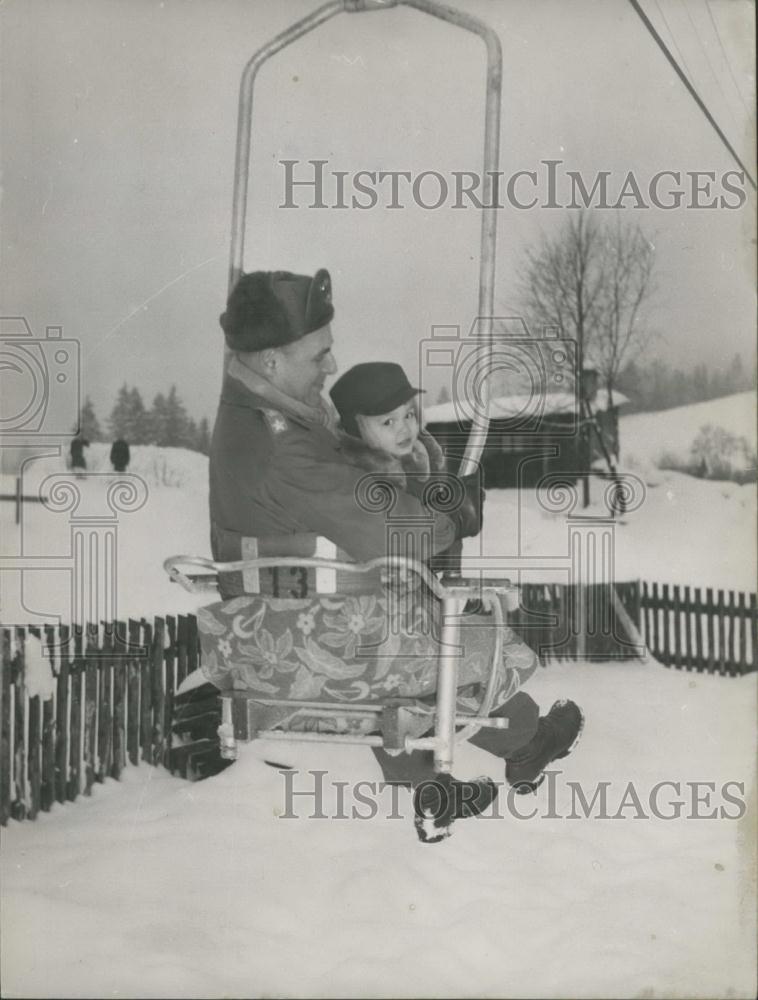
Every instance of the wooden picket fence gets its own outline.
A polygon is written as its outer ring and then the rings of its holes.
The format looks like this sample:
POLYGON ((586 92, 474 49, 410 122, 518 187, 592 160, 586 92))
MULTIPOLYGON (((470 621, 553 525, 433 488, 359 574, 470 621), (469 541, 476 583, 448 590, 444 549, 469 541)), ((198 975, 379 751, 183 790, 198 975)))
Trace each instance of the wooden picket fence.
MULTIPOLYGON (((617 615, 608 585, 583 586, 554 583, 542 584, 520 584, 520 609, 509 615, 508 622, 521 636, 527 644, 539 654, 542 661, 629 659, 641 655, 642 649, 635 645, 617 615)), ((638 582, 624 582, 615 584, 615 589, 626 612, 638 628, 640 624, 640 587, 638 582)))
POLYGON ((34 819, 40 811, 49 811, 54 802, 74 801, 80 794, 90 795, 95 784, 109 777, 118 779, 127 763, 170 766, 171 734, 175 689, 200 663, 196 618, 191 615, 168 616, 147 620, 56 627, 2 629, 2 671, 0 695, 0 821, 4 826, 9 818, 34 819), (51 665, 55 684, 50 697, 43 701, 38 693, 29 697, 26 685, 28 636, 38 638, 51 665))
MULTIPOLYGON (((653 657, 665 665, 681 669, 735 676, 758 671, 758 612, 756 594, 653 583, 626 582, 615 584, 615 589, 625 610, 634 623, 653 657)), ((581 587, 556 584, 526 584, 521 587, 521 609, 511 620, 512 625, 545 661, 580 659, 600 660, 627 659, 639 653, 615 611, 607 585, 581 587)))
MULTIPOLYGON (((209 686, 176 698, 177 686, 201 663, 196 619, 194 615, 171 616, 78 627, 3 628, 0 697, 0 820, 34 818, 57 803, 73 801, 109 777, 118 779, 127 764, 161 765, 182 776, 199 777, 222 768, 214 732, 220 720, 219 698, 209 686), (51 696, 29 695, 26 680, 28 636, 37 637, 45 650, 53 670, 51 696)), ((735 676, 758 670, 758 652, 756 595, 625 582, 615 587, 622 604, 655 658, 672 667, 735 676)), ((508 618, 513 627, 544 660, 624 660, 640 653, 617 618, 608 586, 584 587, 550 584, 525 584, 521 590, 521 608, 508 618)))
POLYGON ((648 647, 653 656, 665 665, 683 669, 735 676, 758 670, 758 638, 757 633, 758 611, 755 593, 738 592, 643 583, 640 603, 643 617, 643 630, 648 647))

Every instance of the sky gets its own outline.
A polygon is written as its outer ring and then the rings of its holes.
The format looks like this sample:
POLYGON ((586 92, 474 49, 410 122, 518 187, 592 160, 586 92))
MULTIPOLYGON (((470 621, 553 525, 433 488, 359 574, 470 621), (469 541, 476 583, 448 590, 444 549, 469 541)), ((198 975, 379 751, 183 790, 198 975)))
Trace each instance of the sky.
MULTIPOLYGON (((7 0, 0 8, 2 35, 2 317, 24 316, 40 341, 50 325, 81 343, 81 387, 104 419, 122 382, 138 386, 147 402, 174 382, 193 417, 214 416, 220 383, 224 345, 217 317, 223 310, 227 284, 238 87, 242 69, 252 54, 285 27, 316 8, 315 0, 114 0, 104 3, 93 0, 7 0)), ((335 17, 264 66, 256 83, 245 269, 331 270, 335 303, 335 352, 341 371, 361 360, 397 360, 419 378, 419 350, 435 324, 468 330, 477 312, 480 213, 475 207, 423 209, 409 200, 397 211, 382 202, 371 210, 308 207, 307 191, 294 208, 280 208, 285 196, 283 160, 327 160, 326 172, 376 170, 451 172, 481 169, 485 51, 479 39, 411 9, 393 9, 335 17)), ((737 167, 629 5, 621 0, 458 0, 457 5, 495 28, 504 50, 501 168, 508 176, 520 170, 546 171, 541 161, 553 159, 590 180, 600 170, 611 171, 610 189, 618 190, 630 169, 646 184, 659 170, 715 171, 718 177, 737 167)), ((755 195, 751 192, 740 208, 621 209, 641 224, 655 247, 658 290, 648 320, 658 333, 651 352, 676 365, 729 363, 735 351, 750 360, 755 344, 755 195)), ((741 0, 644 0, 643 7, 667 40, 745 163, 755 162, 753 5, 741 0)), ((496 314, 517 315, 516 275, 526 249, 565 220, 566 209, 507 207, 498 212, 496 314)))

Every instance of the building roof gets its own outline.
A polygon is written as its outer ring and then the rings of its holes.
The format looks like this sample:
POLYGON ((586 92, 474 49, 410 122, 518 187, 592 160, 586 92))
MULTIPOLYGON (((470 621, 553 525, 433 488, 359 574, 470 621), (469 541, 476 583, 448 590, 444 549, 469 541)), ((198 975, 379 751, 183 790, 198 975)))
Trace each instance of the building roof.
MULTIPOLYGON (((576 398, 574 394, 566 392, 547 393, 542 404, 530 394, 513 394, 490 399, 490 420, 511 419, 524 415, 549 415, 570 414, 574 412, 576 407, 576 398)), ((470 413, 472 408, 463 403, 449 402, 422 407, 424 424, 466 423, 471 421, 470 413)), ((607 409, 607 393, 600 391, 593 403, 593 410, 598 411, 607 409)), ((628 398, 619 392, 613 391, 614 407, 628 402, 628 398)))

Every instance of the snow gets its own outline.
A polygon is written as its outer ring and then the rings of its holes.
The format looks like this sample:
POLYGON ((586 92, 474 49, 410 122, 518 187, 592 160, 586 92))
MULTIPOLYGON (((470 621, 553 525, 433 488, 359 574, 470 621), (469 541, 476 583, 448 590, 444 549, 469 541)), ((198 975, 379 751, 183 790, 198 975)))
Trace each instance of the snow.
MULTIPOLYGON (((751 997, 755 995, 756 789, 755 736, 756 675, 733 679, 666 670, 654 662, 573 663, 541 669, 527 688, 544 711, 558 697, 572 697, 588 719, 580 745, 535 797, 513 803, 502 790, 496 814, 455 824, 453 838, 431 847, 418 843, 411 825, 409 795, 400 790, 396 803, 377 792, 378 814, 369 820, 351 816, 355 782, 381 780, 373 755, 362 748, 254 743, 243 747, 235 765, 208 781, 191 784, 143 764, 71 804, 57 805, 33 822, 11 822, 1 835, 3 996, 116 997, 416 996, 551 997, 751 997), (301 796, 292 807, 299 818, 286 819, 285 777, 264 759, 294 765, 296 789, 313 789, 311 769, 326 771, 323 811, 332 818, 311 819, 312 799, 301 796), (610 818, 572 818, 570 781, 579 782, 589 802, 598 782, 606 782, 610 818), (684 801, 681 818, 659 819, 648 808, 653 787, 667 780, 661 806, 684 801), (713 790, 700 784, 700 815, 716 810, 716 819, 694 818, 693 782, 713 782, 713 790), (636 818, 627 783, 632 782, 647 818, 636 818), (345 819, 338 818, 336 781, 344 782, 345 819), (747 804, 745 814, 725 797, 729 781, 732 796, 747 804)), ((696 431, 699 421, 671 412, 622 418, 622 441, 636 447, 645 500, 615 525, 616 576, 754 591, 756 486, 700 480, 653 468, 652 447, 696 431)), ((207 459, 195 453, 135 447, 130 471, 141 477, 147 496, 140 509, 118 515, 118 611, 121 616, 188 611, 213 598, 186 594, 166 581, 161 560, 174 553, 208 554, 207 459)), ((567 514, 550 513, 527 493, 488 491, 483 544, 467 543, 468 560, 491 556, 486 568, 507 572, 514 552, 535 558, 521 579, 562 578, 567 552, 567 514)), ((19 586, 19 570, 3 571, 3 621, 29 621, 33 612, 65 614, 67 571, 48 569, 19 586)), ((31 504, 24 508, 22 531, 7 522, 10 505, 3 505, 5 552, 66 557, 72 517, 31 504)), ((469 745, 460 751, 458 777, 487 773, 501 782, 502 764, 469 745)), ((108 476, 74 480, 86 511, 106 502, 108 476)), ((53 473, 65 471, 60 457, 28 465, 23 486, 29 493, 53 473)), ((93 445, 86 456, 91 472, 108 472, 106 445, 93 445)), ((593 507, 571 513, 605 516, 599 484, 593 484, 593 507)))
MULTIPOLYGON (((721 424, 734 433, 754 437, 755 392, 653 414, 636 414, 621 418, 622 470, 633 474, 641 485, 640 504, 618 520, 614 529, 614 557, 616 578, 748 591, 756 590, 756 484, 703 480, 653 466, 656 449, 687 448, 701 421, 721 424)), ((129 475, 138 476, 147 499, 138 509, 116 513, 118 570, 115 595, 116 613, 121 617, 192 612, 212 599, 206 594, 192 595, 169 583, 161 564, 168 555, 191 554, 209 557, 207 457, 191 451, 134 445, 129 475)), ((488 490, 482 536, 464 543, 468 569, 483 568, 490 576, 507 575, 518 581, 565 581, 568 539, 566 513, 555 513, 531 491, 488 490), (528 561, 514 571, 516 553, 528 561)), ((110 512, 106 498, 111 477, 107 444, 93 444, 87 452, 89 477, 71 480, 85 499, 80 508, 70 514, 50 511, 38 503, 24 506, 22 530, 11 522, 12 504, 0 504, 5 554, 64 558, 71 553, 69 533, 77 515, 92 512, 110 512)), ((58 613, 68 621, 72 571, 61 568, 50 571, 26 570, 21 591, 21 572, 12 569, 1 573, 3 620, 20 623, 47 619, 58 613)), ((25 494, 37 493, 48 476, 67 472, 60 456, 28 462, 23 481, 25 494)), ((606 483, 593 481, 591 508, 575 507, 571 516, 609 516, 603 500, 606 483)), ((14 492, 13 476, 0 476, 1 492, 14 492)))
MULTIPOLYGON (((135 445, 127 474, 112 473, 108 458, 110 445, 96 442, 86 452, 87 474, 84 478, 73 477, 61 456, 42 458, 27 463, 22 477, 25 495, 50 495, 50 476, 64 476, 82 497, 76 510, 54 511, 39 503, 24 505, 22 526, 11 524, 12 505, 1 504, 4 555, 65 560, 73 552, 69 532, 79 524, 99 535, 115 527, 117 573, 111 598, 116 610, 112 617, 137 617, 168 613, 188 613, 209 602, 208 595, 193 595, 170 583, 162 567, 163 559, 182 552, 210 557, 208 499, 208 457, 185 449, 135 445), (134 483, 139 496, 133 510, 113 509, 107 495, 115 479, 134 483)), ((2 586, 2 617, 5 622, 24 623, 59 615, 66 621, 71 619, 70 609, 73 564, 46 571, 43 559, 40 566, 25 570, 22 589, 21 572, 9 570, 0 574, 2 586)), ((0 477, 1 492, 15 491, 15 478, 9 475, 0 477)))
MULTIPOLYGON (((616 580, 637 580, 750 592, 756 591, 756 484, 698 479, 677 471, 657 469, 656 463, 661 453, 680 454, 685 460, 699 427, 708 423, 721 426, 733 434, 746 437, 756 447, 756 392, 749 392, 655 413, 634 414, 620 417, 621 460, 618 471, 633 476, 634 508, 617 518, 613 530, 613 556, 616 580)), ((582 508, 578 490, 573 510, 554 514, 546 497, 539 498, 534 491, 488 490, 482 535, 463 544, 469 568, 483 568, 490 576, 509 575, 515 580, 565 582, 568 578, 565 566, 568 549, 567 517, 608 519, 609 512, 604 500, 606 484, 596 479, 591 484, 591 506, 582 508), (527 565, 518 573, 512 568, 519 564, 514 554, 524 557, 527 565), (530 558, 536 563, 532 570, 527 566, 530 558)))
MULTIPOLYGON (((569 414, 576 411, 577 401, 576 395, 568 392, 552 392, 543 396, 525 393, 512 393, 506 396, 493 397, 490 402, 490 418, 494 420, 511 418, 523 415, 548 414, 569 414)), ((451 401, 422 407, 424 423, 431 424, 455 423, 461 420, 464 424, 471 421, 471 407, 461 407, 458 403, 451 401)), ((622 393, 614 392, 614 406, 620 406, 629 401, 622 393)), ((598 398, 597 409, 603 408, 598 398)))
POLYGON ((27 696, 32 698, 38 695, 43 702, 52 697, 56 690, 56 682, 49 656, 45 656, 41 641, 32 635, 28 635, 24 647, 25 664, 24 677, 27 696))
POLYGON ((684 462, 688 461, 690 448, 700 428, 709 424, 720 427, 738 437, 745 437, 755 451, 758 425, 756 411, 757 393, 750 391, 662 411, 632 414, 621 417, 622 464, 629 469, 654 467, 665 453, 684 462))
MULTIPOLYGON (((2 850, 4 996, 114 997, 417 996, 548 997, 755 996, 755 764, 753 759, 756 676, 733 682, 634 663, 572 664, 543 669, 530 690, 542 705, 569 694, 582 704, 588 719, 582 741, 555 776, 552 808, 547 786, 516 807, 532 819, 516 819, 503 792, 492 815, 457 823, 451 839, 430 847, 417 842, 410 822, 410 797, 400 789, 394 811, 386 796, 376 796, 381 811, 373 819, 341 818, 332 781, 379 781, 379 770, 367 749, 248 744, 232 767, 207 782, 190 784, 145 765, 127 770, 123 780, 96 787, 93 797, 54 809, 33 823, 9 823, 2 850), (313 796, 297 799, 287 820, 284 775, 263 763, 264 757, 296 766, 295 789, 313 791, 309 768, 326 771, 321 819, 312 819, 313 796), (716 785, 698 812, 739 812, 721 793, 726 781, 742 782, 750 811, 742 818, 693 819, 691 781, 716 785), (665 815, 676 798, 687 803, 680 819, 635 818, 636 808, 620 809, 628 781, 633 781, 645 814, 656 782, 679 782, 679 791, 664 789, 658 811, 665 815), (569 780, 580 782, 589 801, 597 782, 608 781, 608 819, 572 813, 569 780)), ((499 763, 469 746, 461 753, 460 774, 488 773, 502 781, 499 763)), ((342 813, 369 812, 347 788, 342 813)))
MULTIPOLYGON (((756 485, 696 479, 680 472, 649 470, 637 473, 644 498, 637 509, 618 517, 613 528, 613 554, 616 580, 638 580, 751 592, 756 588, 756 485)), ((532 491, 520 494, 515 490, 487 490, 482 535, 464 542, 465 566, 484 570, 490 576, 510 576, 516 582, 567 582, 568 532, 566 517, 545 510, 532 491), (521 563, 511 556, 521 544, 521 563), (518 574, 512 567, 518 564, 523 567, 518 574)), ((606 483, 592 482, 590 508, 582 508, 579 499, 572 513, 573 518, 590 517, 608 520, 608 510, 603 500, 606 483)))

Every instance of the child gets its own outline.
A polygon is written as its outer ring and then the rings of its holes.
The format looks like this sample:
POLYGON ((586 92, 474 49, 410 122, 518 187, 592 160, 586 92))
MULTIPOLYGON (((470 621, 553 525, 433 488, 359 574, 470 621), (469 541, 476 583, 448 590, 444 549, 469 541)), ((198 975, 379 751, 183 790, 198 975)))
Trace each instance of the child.
POLYGON ((342 443, 344 452, 358 465, 370 471, 392 473, 400 477, 399 486, 415 492, 432 473, 445 472, 446 466, 444 454, 434 438, 420 427, 415 396, 423 391, 412 386, 401 366, 393 363, 375 362, 356 365, 339 378, 329 392, 339 414, 343 433, 342 443))
MULTIPOLYGON (((422 390, 412 387, 400 365, 389 363, 367 363, 356 365, 337 380, 329 393, 342 421, 342 450, 359 466, 370 471, 396 474, 400 488, 421 493, 430 476, 446 470, 444 454, 432 436, 420 427, 415 399, 422 390)), ((496 785, 485 776, 461 784, 449 775, 435 775, 427 752, 419 751, 397 758, 375 748, 374 752, 389 783, 414 783, 414 806, 417 833, 423 842, 436 842, 449 835, 452 820, 483 812, 497 795, 496 785)), ((538 656, 506 625, 501 636, 502 674, 495 699, 496 715, 510 698, 523 698, 518 687, 537 669, 538 656)), ((492 655, 491 628, 470 628, 467 639, 467 660, 488 663, 492 655)), ((472 738, 473 744, 503 759, 509 750, 508 736, 501 729, 483 729, 472 738)), ((458 710, 470 715, 480 709, 483 693, 482 681, 458 687, 458 710)), ((428 563, 433 570, 455 569, 459 563, 459 550, 442 554, 428 563)), ((393 581, 411 590, 418 586, 418 578, 401 572, 393 581)), ((474 502, 467 494, 464 503, 474 502)))

